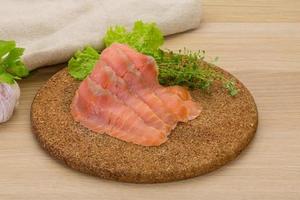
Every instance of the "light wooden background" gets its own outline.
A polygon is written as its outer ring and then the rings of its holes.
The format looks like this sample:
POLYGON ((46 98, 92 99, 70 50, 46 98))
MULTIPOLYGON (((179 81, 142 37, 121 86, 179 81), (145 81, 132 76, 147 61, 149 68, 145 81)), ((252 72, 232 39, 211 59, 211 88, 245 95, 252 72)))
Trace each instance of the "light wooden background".
POLYGON ((46 68, 33 72, 31 77, 21 82, 22 95, 20 104, 13 118, 7 123, 0 125, 0 200, 13 199, 41 199, 45 200, 52 199, 131 199, 180 199, 221 199, 236 200, 271 199, 300 200, 300 0, 204 0, 204 18, 200 29, 173 36, 168 38, 165 46, 172 49, 177 49, 185 46, 192 49, 205 49, 210 57, 220 56, 219 65, 230 71, 246 84, 253 94, 257 103, 260 117, 257 135, 249 147, 244 151, 240 157, 226 166, 214 172, 194 179, 166 184, 146 185, 127 184, 103 180, 76 172, 58 163, 49 157, 40 147, 30 131, 29 111, 32 100, 38 88, 62 66, 46 68))

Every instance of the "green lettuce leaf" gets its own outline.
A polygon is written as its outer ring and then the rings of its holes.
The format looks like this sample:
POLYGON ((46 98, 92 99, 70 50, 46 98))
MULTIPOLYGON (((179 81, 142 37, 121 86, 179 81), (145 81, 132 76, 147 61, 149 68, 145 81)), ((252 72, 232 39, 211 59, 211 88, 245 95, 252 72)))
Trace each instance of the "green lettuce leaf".
POLYGON ((149 55, 157 56, 159 52, 159 48, 164 42, 163 34, 162 33, 155 23, 144 23, 141 21, 136 21, 133 28, 131 32, 129 32, 124 28, 126 27, 118 26, 112 27, 108 29, 104 38, 104 42, 106 47, 110 46, 113 43, 120 43, 127 44, 142 53, 149 55))
POLYGON ((106 47, 110 46, 113 43, 128 43, 128 40, 129 34, 126 29, 125 27, 121 26, 117 26, 113 27, 110 27, 107 31, 105 35, 103 40, 106 47))
POLYGON ((69 60, 68 65, 68 70, 71 76, 78 80, 82 80, 86 78, 91 72, 95 64, 99 58, 99 54, 95 49, 90 46, 86 46, 82 51, 77 51, 73 57, 69 60))

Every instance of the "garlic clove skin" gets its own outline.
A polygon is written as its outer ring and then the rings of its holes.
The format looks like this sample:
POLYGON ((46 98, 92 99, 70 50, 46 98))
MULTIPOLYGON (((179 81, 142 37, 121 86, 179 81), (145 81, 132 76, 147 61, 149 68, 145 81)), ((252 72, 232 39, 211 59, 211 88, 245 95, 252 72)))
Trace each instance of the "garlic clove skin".
POLYGON ((0 83, 0 123, 8 121, 11 117, 13 113, 15 107, 17 106, 20 95, 20 89, 16 81, 14 84, 12 84, 0 83))

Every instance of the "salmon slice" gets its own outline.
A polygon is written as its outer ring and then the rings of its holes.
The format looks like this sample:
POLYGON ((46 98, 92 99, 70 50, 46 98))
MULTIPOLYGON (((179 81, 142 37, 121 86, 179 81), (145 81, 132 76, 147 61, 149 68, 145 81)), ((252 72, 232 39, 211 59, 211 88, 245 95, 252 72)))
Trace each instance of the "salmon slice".
POLYGON ((175 127, 178 121, 185 121, 193 119, 199 115, 202 109, 199 103, 194 102, 188 90, 180 86, 164 87, 159 84, 158 79, 158 72, 156 64, 153 58, 141 54, 124 45, 114 44, 102 52, 100 59, 96 64, 92 72, 80 85, 71 104, 71 113, 74 119, 81 124, 91 130, 100 134, 104 133, 124 141, 145 146, 157 146, 165 142, 172 129, 175 127))
POLYGON ((163 89, 163 90, 160 88, 158 88, 154 90, 155 94, 159 97, 172 112, 177 116, 177 120, 183 122, 189 121, 188 120, 189 110, 188 108, 180 98, 175 94, 169 92, 163 89))
MULTIPOLYGON (((197 113, 201 113, 200 105, 196 105, 189 101, 187 102, 179 96, 179 92, 182 92, 182 90, 176 92, 173 91, 177 89, 171 90, 166 90, 166 88, 161 86, 158 82, 158 70, 155 61, 152 57, 144 55, 125 45, 121 44, 113 44, 111 48, 121 49, 132 62, 134 66, 138 69, 141 75, 146 83, 148 87, 152 87, 155 93, 168 107, 172 112, 176 114, 178 120, 185 122, 198 116, 197 113)), ((187 94, 189 92, 186 90, 187 94)))
POLYGON ((108 66, 103 63, 97 63, 90 77, 95 83, 99 84, 103 88, 107 89, 115 95, 142 118, 146 124, 160 130, 166 134, 171 131, 171 127, 158 117, 146 103, 139 98, 136 94, 131 92, 128 87, 126 82, 121 78, 116 75, 112 68, 108 66))
POLYGON ((97 115, 95 105, 95 97, 87 88, 87 82, 85 81, 83 82, 82 82, 73 99, 71 106, 71 113, 74 119, 79 122, 84 126, 99 133, 104 133, 104 131, 108 131, 108 126, 104 125, 109 123, 108 118, 102 115, 98 116, 97 115))
POLYGON ((156 115, 172 128, 176 127, 177 121, 177 117, 166 105, 152 90, 152 89, 148 87, 144 84, 144 80, 139 71, 135 69, 133 63, 119 50, 111 47, 107 48, 102 52, 100 60, 97 64, 107 65, 112 68, 116 75, 123 79, 127 84, 130 91, 137 94, 153 111, 156 115))
POLYGON ((179 86, 168 86, 170 87, 166 87, 164 88, 168 90, 168 91, 173 93, 179 96, 182 100, 186 101, 188 100, 192 100, 192 98, 189 91, 183 87, 179 86))
POLYGON ((200 103, 193 101, 193 100, 191 96, 189 91, 183 87, 179 86, 168 86, 170 87, 165 87, 164 89, 171 93, 175 94, 184 101, 184 105, 188 108, 188 120, 191 120, 196 118, 200 114, 202 110, 202 105, 201 107, 200 103))
POLYGON ((158 80, 158 69, 156 65, 155 66, 155 61, 153 57, 142 54, 124 44, 115 43, 110 46, 110 48, 118 49, 122 51, 128 58, 132 63, 136 69, 140 72, 143 77, 144 81, 147 83, 147 87, 151 87, 159 85, 158 80))
POLYGON ((102 133, 104 130, 105 133, 122 140, 145 146, 156 146, 161 144, 166 141, 166 137, 164 133, 150 126, 146 125, 142 119, 131 109, 118 99, 108 90, 101 87, 88 77, 88 78, 83 81, 80 86, 71 105, 71 113, 76 121, 79 121, 83 125, 93 131, 102 133))

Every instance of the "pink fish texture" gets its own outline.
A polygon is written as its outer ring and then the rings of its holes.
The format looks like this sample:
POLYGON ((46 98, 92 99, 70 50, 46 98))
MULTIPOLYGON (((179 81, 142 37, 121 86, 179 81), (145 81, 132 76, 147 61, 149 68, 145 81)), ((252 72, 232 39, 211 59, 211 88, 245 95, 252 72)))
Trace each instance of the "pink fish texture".
POLYGON ((96 64, 92 72, 80 85, 71 104, 71 113, 75 121, 89 129, 97 133, 103 134, 104 133, 124 141, 144 146, 158 146, 167 141, 168 136, 176 126, 178 122, 186 122, 195 118, 201 113, 201 105, 193 100, 188 90, 180 86, 175 86, 165 87, 159 84, 158 79, 158 68, 155 61, 152 57, 142 54, 124 44, 115 43, 103 51, 99 60, 96 64))

